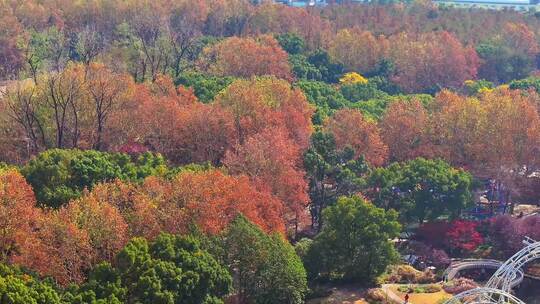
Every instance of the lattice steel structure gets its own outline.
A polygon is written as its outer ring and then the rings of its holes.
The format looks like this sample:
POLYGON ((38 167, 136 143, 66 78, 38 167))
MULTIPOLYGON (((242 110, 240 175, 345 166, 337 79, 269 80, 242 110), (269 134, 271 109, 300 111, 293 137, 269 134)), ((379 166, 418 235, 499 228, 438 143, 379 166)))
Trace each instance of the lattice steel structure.
POLYGON ((540 258, 540 242, 535 241, 527 237, 523 242, 526 246, 501 265, 487 283, 485 287, 473 289, 459 294, 444 303, 447 304, 522 304, 526 304, 523 301, 510 294, 513 284, 518 277, 523 276, 523 272, 522 267, 527 263, 533 260, 540 258))

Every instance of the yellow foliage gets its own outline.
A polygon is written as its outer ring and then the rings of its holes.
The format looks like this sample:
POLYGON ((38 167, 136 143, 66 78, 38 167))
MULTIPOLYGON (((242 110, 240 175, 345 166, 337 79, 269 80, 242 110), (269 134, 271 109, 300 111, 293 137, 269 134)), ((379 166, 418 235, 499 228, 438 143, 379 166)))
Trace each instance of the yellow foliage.
POLYGON ((345 85, 352 84, 360 83, 363 84, 367 84, 368 82, 368 80, 366 78, 359 74, 355 72, 351 72, 343 75, 340 79, 340 83, 345 85))
POLYGON ((494 89, 489 88, 485 87, 481 88, 480 87, 479 93, 489 93, 493 91, 494 89))

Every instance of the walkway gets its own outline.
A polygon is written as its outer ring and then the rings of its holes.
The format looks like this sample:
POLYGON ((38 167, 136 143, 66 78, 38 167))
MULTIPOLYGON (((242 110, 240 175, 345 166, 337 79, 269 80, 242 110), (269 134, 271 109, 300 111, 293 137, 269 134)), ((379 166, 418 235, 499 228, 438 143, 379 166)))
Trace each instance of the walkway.
MULTIPOLYGON (((462 260, 451 263, 449 267, 445 271, 443 276, 445 281, 450 281, 456 277, 458 273, 464 270, 475 269, 493 269, 498 270, 503 264, 503 262, 497 260, 485 259, 465 259, 467 260, 462 260)), ((519 271, 518 275, 512 283, 512 288, 518 285, 522 282, 524 277, 523 272, 519 271)))
MULTIPOLYGON (((402 299, 391 290, 390 287, 393 284, 382 284, 381 288, 384 292, 393 302, 401 304, 402 303, 404 303, 404 300, 402 299)), ((410 300, 408 304, 413 304, 410 300)))

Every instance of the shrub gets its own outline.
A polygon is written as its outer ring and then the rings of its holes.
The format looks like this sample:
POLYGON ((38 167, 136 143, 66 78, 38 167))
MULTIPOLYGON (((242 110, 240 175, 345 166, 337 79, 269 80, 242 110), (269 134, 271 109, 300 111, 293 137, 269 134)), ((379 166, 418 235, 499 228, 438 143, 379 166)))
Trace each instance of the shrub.
POLYGON ((434 284, 430 284, 432 285, 427 285, 425 288, 425 292, 428 293, 434 293, 438 292, 442 290, 442 287, 438 285, 434 284))
POLYGON ((367 301, 371 303, 374 302, 383 303, 386 299, 387 297, 385 293, 382 289, 378 288, 372 288, 367 291, 365 297, 367 301))
POLYGON ((451 294, 458 294, 465 291, 479 287, 478 286, 478 284, 472 280, 467 278, 459 278, 454 280, 453 280, 444 284, 443 287, 444 291, 451 294))
POLYGON ((428 265, 432 265, 439 269, 446 268, 451 262, 449 257, 445 251, 441 249, 437 249, 427 245, 421 242, 410 242, 409 247, 414 254, 422 261, 428 265))
POLYGON ((442 290, 441 286, 434 284, 429 284, 431 285, 419 286, 400 286, 398 287, 398 291, 404 293, 434 293, 438 292, 442 290))
POLYGON ((403 281, 413 282, 417 282, 423 275, 423 273, 415 269, 411 266, 407 265, 401 265, 397 267, 397 273, 401 279, 403 281))
POLYGON ((381 284, 388 283, 398 283, 419 284, 432 283, 436 281, 435 275, 429 270, 422 272, 417 270, 411 266, 407 265, 393 265, 388 267, 386 273, 382 275, 377 279, 377 283, 381 284))

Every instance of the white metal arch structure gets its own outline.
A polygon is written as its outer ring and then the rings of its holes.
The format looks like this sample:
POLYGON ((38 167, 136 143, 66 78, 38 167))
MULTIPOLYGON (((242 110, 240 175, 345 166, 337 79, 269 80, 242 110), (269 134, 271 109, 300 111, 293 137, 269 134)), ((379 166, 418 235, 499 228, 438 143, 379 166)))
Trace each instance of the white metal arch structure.
POLYGON ((516 297, 508 293, 501 290, 492 288, 483 287, 469 290, 461 293, 455 296, 449 300, 444 303, 447 304, 460 304, 464 303, 485 304, 501 303, 516 304, 526 304, 516 297))
POLYGON ((533 260, 540 258, 540 242, 536 242, 529 238, 527 238, 523 241, 527 246, 522 249, 505 262, 494 274, 489 280, 485 287, 500 289, 509 293, 513 287, 511 283, 515 278, 519 276, 519 272, 522 272, 522 267, 527 263, 533 260))
MULTIPOLYGON (((443 275, 445 282, 454 279, 458 274, 460 272, 464 270, 480 268, 486 269, 498 269, 505 263, 497 260, 483 259, 465 259, 451 264, 445 271, 443 275)), ((512 281, 511 288, 512 288, 518 285, 523 281, 524 275, 523 271, 520 270, 517 274, 518 276, 512 281)))
POLYGON ((527 237, 523 242, 526 246, 501 265, 488 282, 485 287, 473 289, 459 294, 444 303, 447 304, 455 304, 459 303, 476 304, 483 304, 513 303, 525 304, 521 300, 510 294, 511 290, 514 286, 513 282, 519 277, 523 275, 522 267, 527 263, 533 260, 540 258, 540 242, 537 242, 527 237))

